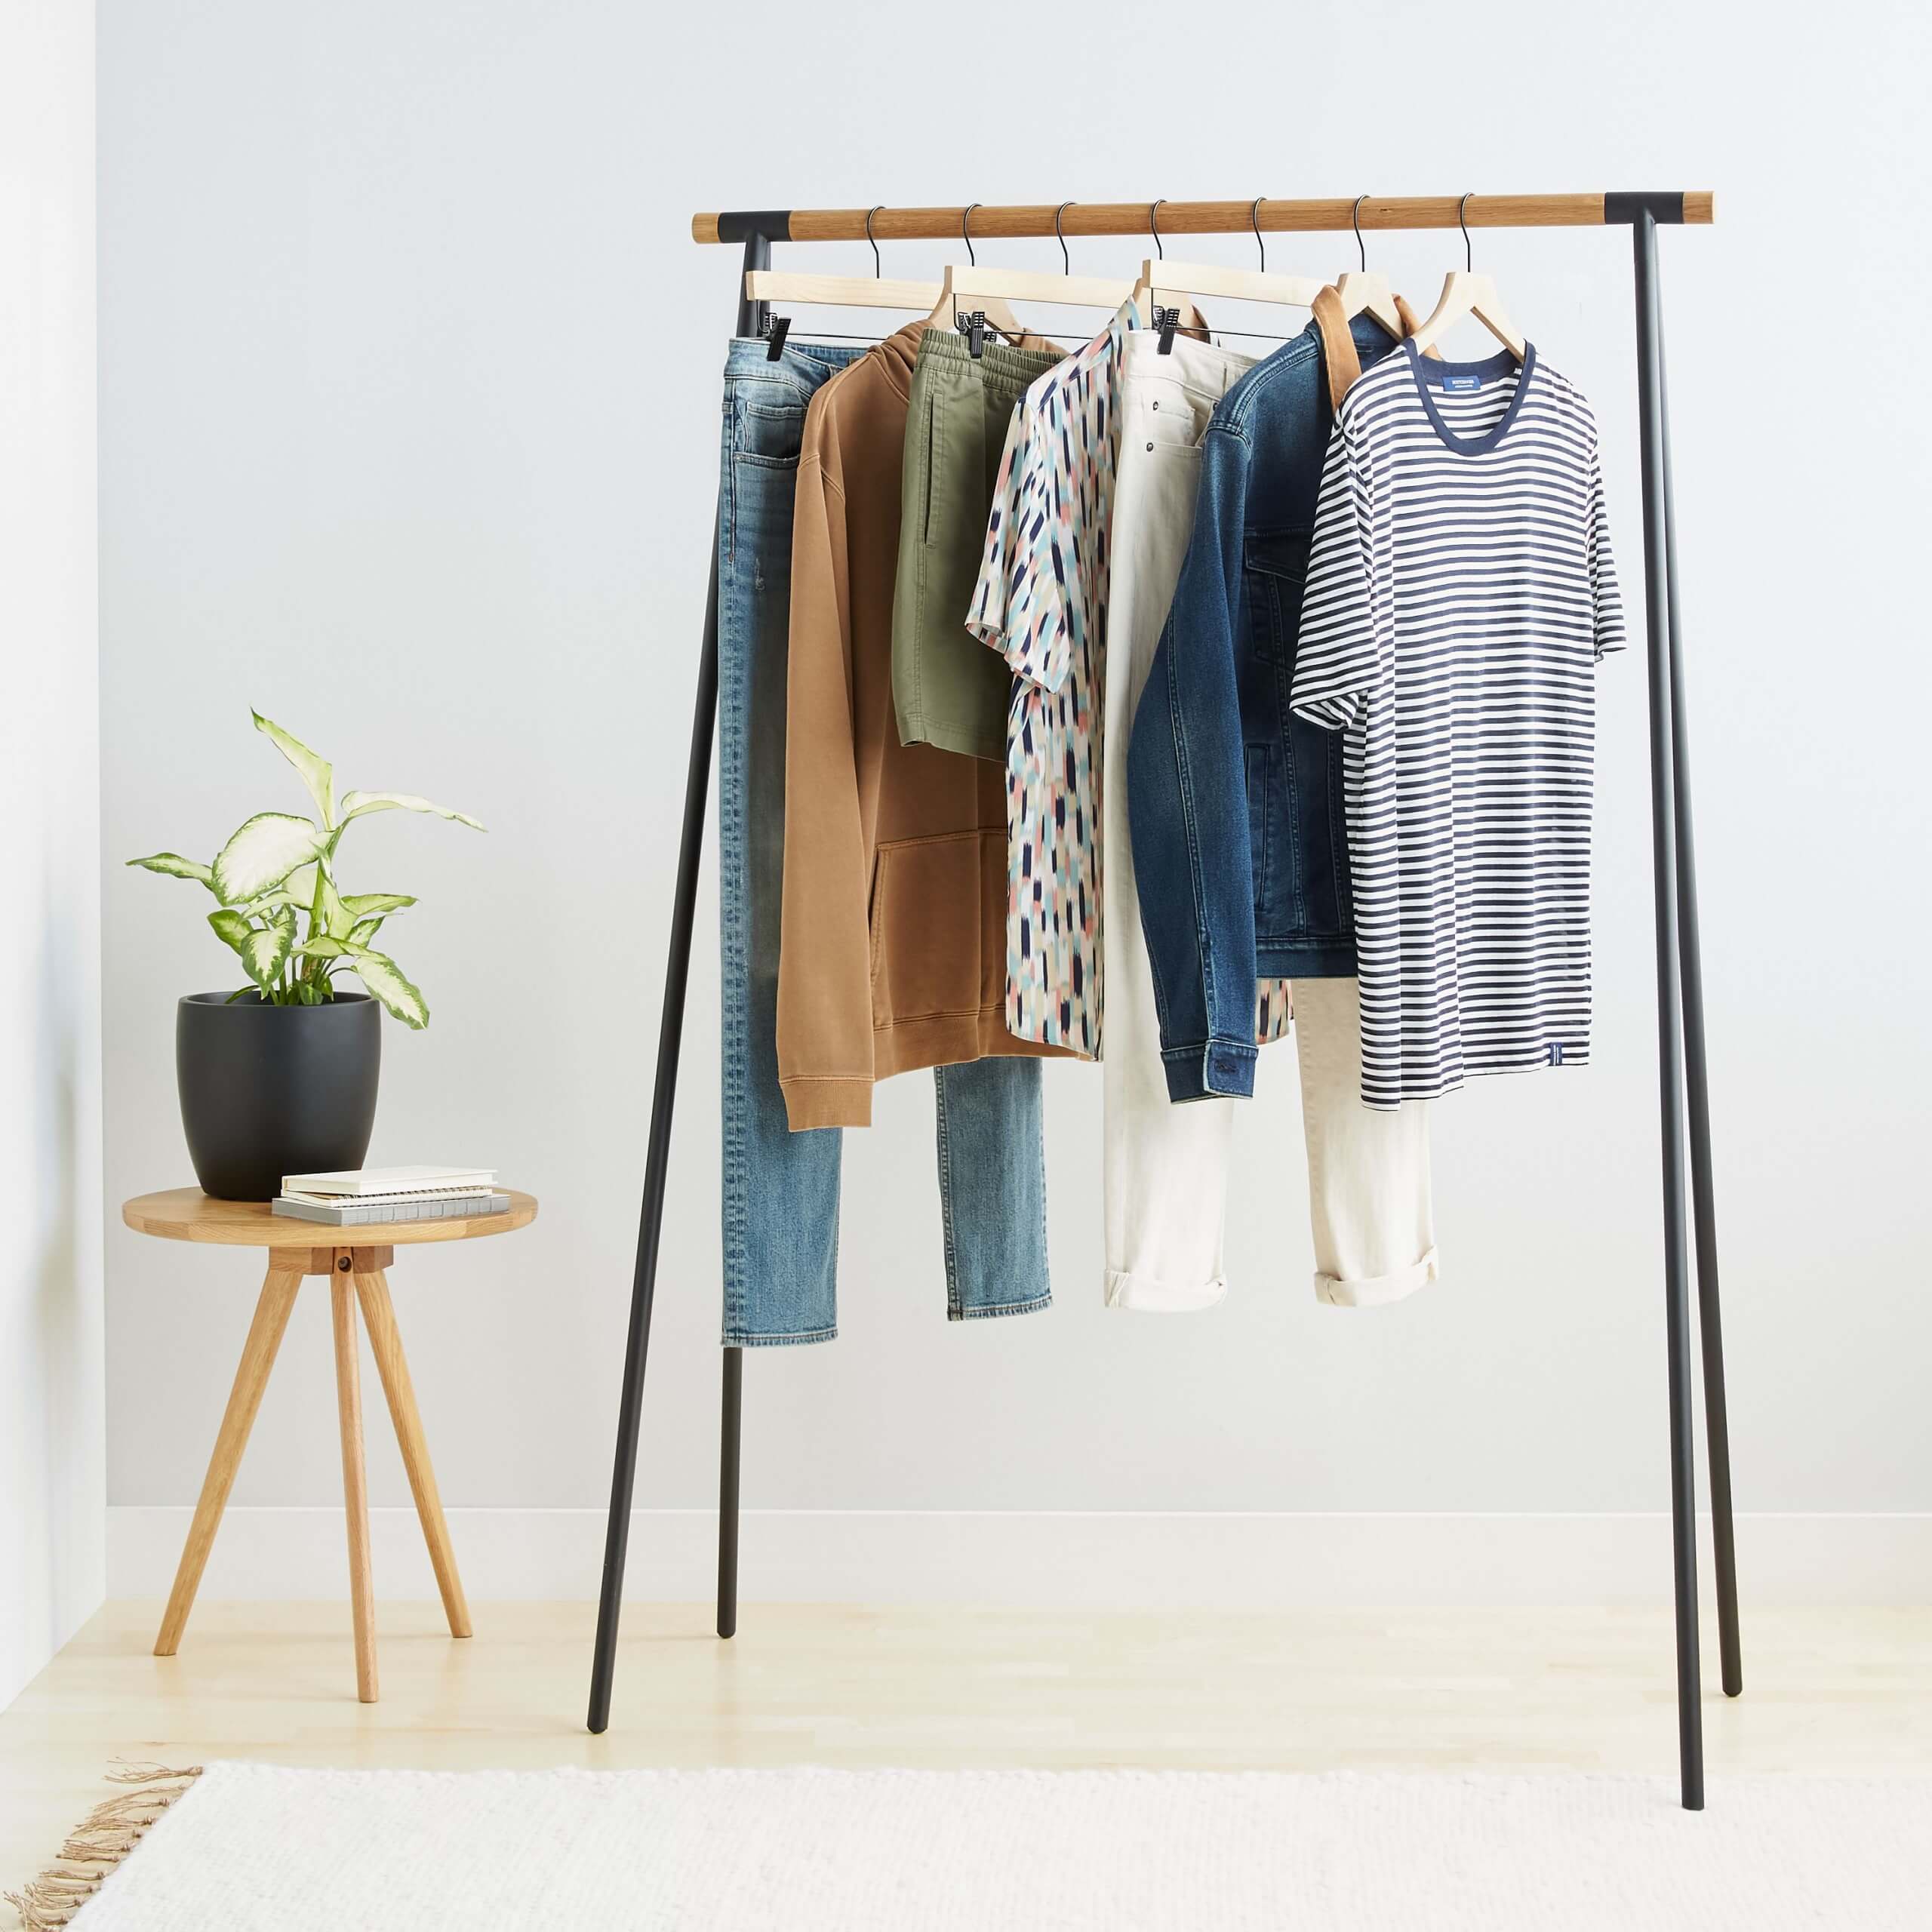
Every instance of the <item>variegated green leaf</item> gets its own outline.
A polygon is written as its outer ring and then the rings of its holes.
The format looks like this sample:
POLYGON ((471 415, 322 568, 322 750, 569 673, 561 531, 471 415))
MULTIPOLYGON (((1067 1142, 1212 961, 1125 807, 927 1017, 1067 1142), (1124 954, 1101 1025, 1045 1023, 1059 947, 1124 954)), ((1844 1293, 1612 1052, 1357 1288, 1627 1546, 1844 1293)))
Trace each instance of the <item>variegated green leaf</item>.
POLYGON ((329 866, 325 862, 318 864, 311 912, 311 932, 325 933, 339 938, 345 937, 354 922, 354 915, 346 910, 337 892, 329 866))
POLYGON ((239 952, 254 929, 246 916, 237 909, 223 909, 208 915, 208 924, 223 941, 239 952))
POLYGON ((256 728, 269 737, 298 771, 313 799, 324 827, 332 829, 335 823, 332 767, 279 726, 251 709, 256 728))
POLYGON ((392 894, 362 894, 343 896, 340 903, 356 921, 383 917, 417 903, 414 896, 392 894))
POLYGON ((249 902, 238 909, 245 915, 250 918, 265 917, 280 908, 297 906, 300 902, 284 887, 279 887, 249 902))
POLYGON ((385 921, 380 918, 372 918, 358 922, 349 936, 352 942, 368 947, 385 921))
POLYGON ((390 958, 365 948, 352 948, 350 966, 370 992, 391 1014, 414 1030, 426 1027, 429 1016, 426 1002, 420 990, 404 976, 390 958))
POLYGON ((424 997, 387 956, 354 940, 341 940, 324 935, 311 938, 294 949, 297 956, 343 960, 360 977, 372 995, 395 1017, 415 1029, 426 1026, 429 1014, 424 997))
POLYGON ((266 928, 254 927, 237 909, 226 907, 209 915, 211 928, 238 954, 251 978, 266 996, 272 992, 289 957, 294 939, 296 920, 293 910, 278 908, 266 928))
POLYGON ((127 861, 128 866, 142 868, 168 876, 195 880, 207 887, 212 893, 215 889, 211 867, 172 853, 163 852, 127 861))
POLYGON ((340 822, 345 825, 354 817, 380 811, 401 809, 438 816, 481 830, 485 829, 479 821, 469 815, 439 805, 417 795, 392 792, 371 792, 351 791, 341 800, 340 822))
POLYGON ((307 819, 287 814, 269 813, 255 815, 238 829, 215 858, 211 869, 213 888, 225 905, 233 906, 252 900, 281 884, 294 872, 315 861, 328 843, 328 835, 307 819))

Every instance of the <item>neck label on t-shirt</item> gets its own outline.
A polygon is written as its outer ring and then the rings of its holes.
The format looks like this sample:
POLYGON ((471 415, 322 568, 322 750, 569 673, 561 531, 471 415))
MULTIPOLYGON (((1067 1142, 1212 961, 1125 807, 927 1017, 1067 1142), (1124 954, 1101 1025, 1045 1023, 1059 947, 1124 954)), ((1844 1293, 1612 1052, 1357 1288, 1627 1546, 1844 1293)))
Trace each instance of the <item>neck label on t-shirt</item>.
POLYGON ((1443 379, 1443 386, 1445 391, 1454 392, 1473 392, 1480 389, 1481 378, 1473 374, 1446 375, 1443 379))

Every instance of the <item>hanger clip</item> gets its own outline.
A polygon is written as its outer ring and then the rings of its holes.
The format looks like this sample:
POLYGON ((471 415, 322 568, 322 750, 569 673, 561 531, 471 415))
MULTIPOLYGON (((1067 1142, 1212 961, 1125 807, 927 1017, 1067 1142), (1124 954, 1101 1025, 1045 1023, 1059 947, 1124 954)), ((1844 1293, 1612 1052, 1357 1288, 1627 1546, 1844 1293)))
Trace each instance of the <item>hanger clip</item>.
POLYGON ((967 337, 970 355, 975 360, 981 358, 987 327, 986 317, 984 310, 974 310, 964 313, 955 314, 954 321, 955 331, 967 337))
POLYGON ((1175 334, 1181 320, 1181 309, 1177 306, 1170 307, 1156 305, 1152 307, 1152 325, 1158 332, 1159 338, 1158 353, 1164 355, 1171 354, 1175 334))
POLYGON ((761 332, 768 343, 767 360, 774 361, 779 360, 783 352, 790 325, 789 317, 774 315, 768 311, 761 325, 761 332))

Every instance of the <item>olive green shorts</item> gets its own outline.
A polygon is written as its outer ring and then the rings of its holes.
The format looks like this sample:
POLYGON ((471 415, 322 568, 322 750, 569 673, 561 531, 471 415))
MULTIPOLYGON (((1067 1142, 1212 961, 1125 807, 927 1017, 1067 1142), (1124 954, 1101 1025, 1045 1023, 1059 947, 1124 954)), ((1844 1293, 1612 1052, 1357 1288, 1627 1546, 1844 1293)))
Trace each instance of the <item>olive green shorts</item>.
POLYGON ((964 628, 986 544, 987 525, 1005 441, 1016 404, 1032 380, 1063 359, 1065 352, 1050 346, 1019 347, 988 339, 975 360, 964 337, 936 328, 922 334, 912 380, 902 489, 902 519, 893 617, 892 673, 896 716, 902 744, 922 743, 1004 764, 1012 672, 1001 654, 964 628))

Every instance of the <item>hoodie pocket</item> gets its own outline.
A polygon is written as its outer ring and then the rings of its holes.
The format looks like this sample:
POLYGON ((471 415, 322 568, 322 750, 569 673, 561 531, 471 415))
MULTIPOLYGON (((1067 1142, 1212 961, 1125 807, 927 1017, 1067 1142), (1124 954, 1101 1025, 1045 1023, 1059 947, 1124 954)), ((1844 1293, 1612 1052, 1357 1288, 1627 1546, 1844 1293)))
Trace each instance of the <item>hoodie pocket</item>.
POLYGON ((999 962, 987 955, 989 883, 998 886, 1004 878, 1004 833, 976 830, 882 842, 877 853, 870 912, 872 1004, 875 1029, 943 1014, 975 1012, 999 996, 989 978, 999 962))

